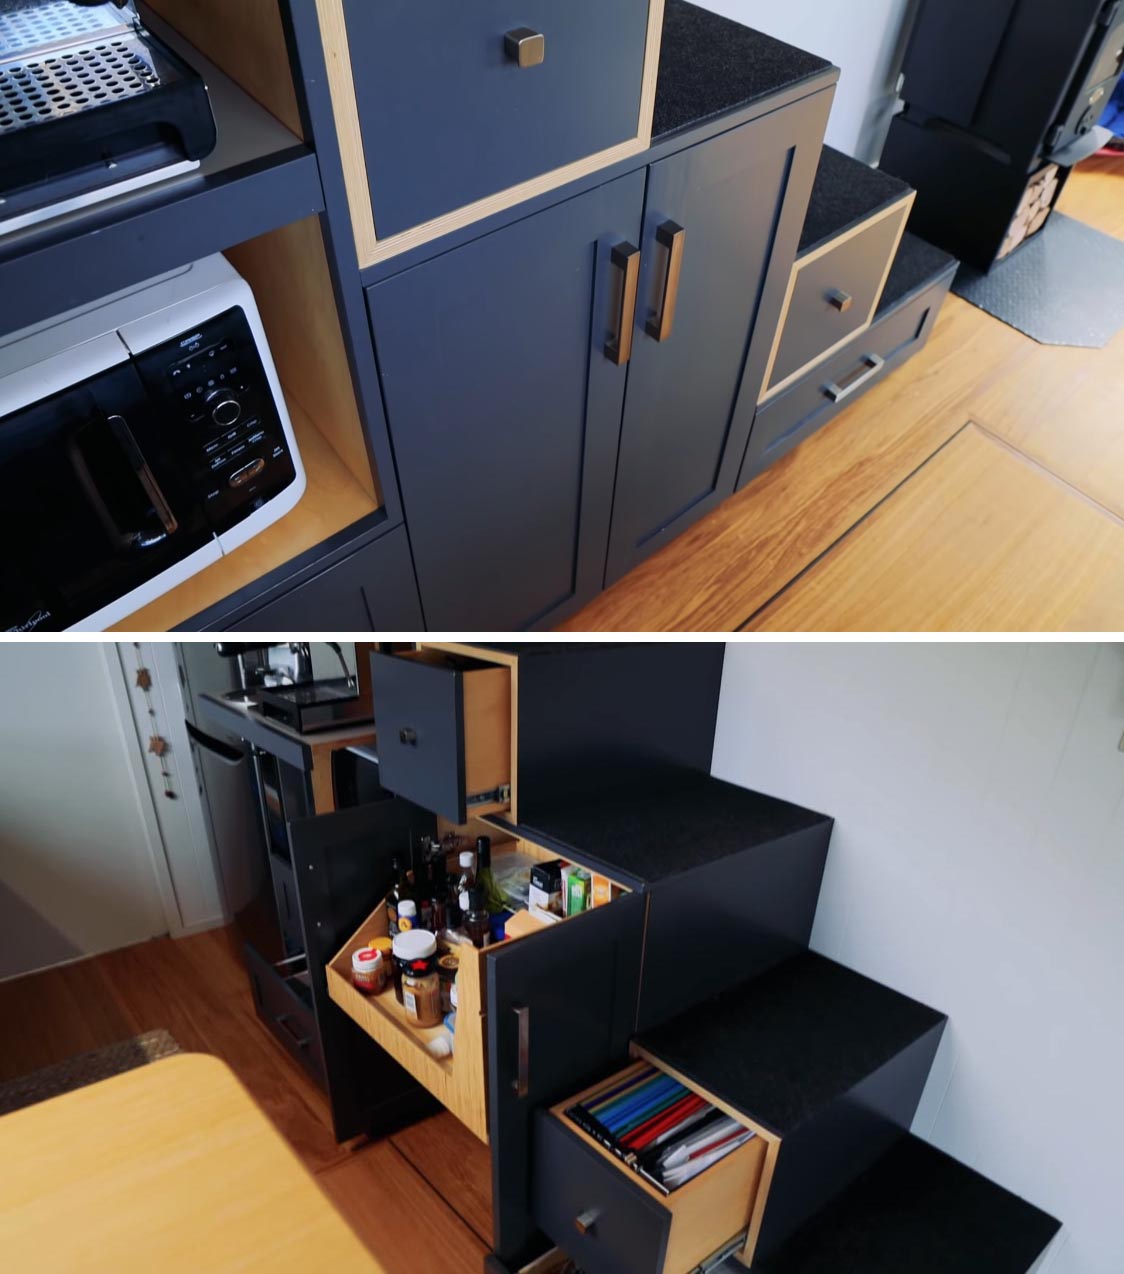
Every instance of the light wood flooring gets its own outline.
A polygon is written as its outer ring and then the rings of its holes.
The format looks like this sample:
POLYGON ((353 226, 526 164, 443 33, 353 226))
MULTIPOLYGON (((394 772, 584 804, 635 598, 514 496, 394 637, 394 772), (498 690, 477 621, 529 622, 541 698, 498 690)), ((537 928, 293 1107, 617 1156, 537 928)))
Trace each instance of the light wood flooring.
POLYGON ((479 1272, 491 1243, 490 1163, 487 1149, 448 1113, 436 1115, 381 1141, 335 1144, 325 1097, 275 1042, 256 1017, 247 978, 231 931, 217 930, 179 940, 163 938, 60 968, 0 983, 0 1080, 16 1077, 65 1058, 157 1028, 166 1028, 184 1050, 210 1053, 225 1059, 388 1274, 450 1274, 455 1271, 479 1272))
MULTIPOLYGON (((572 631, 848 631, 1039 631, 1124 630, 1124 331, 1100 351, 1040 345, 952 295, 926 349, 790 455, 567 622, 572 631)), ((1060 204, 1062 212, 1124 239, 1124 159, 1092 159, 1074 174, 1060 204)))

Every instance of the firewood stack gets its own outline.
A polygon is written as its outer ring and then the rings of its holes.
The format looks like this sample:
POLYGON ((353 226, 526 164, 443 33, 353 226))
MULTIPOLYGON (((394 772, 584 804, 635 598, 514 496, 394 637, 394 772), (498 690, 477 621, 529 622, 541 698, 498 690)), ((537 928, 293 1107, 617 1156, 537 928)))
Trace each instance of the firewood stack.
POLYGON ((1059 170, 1057 164, 1048 164, 1032 178, 1023 196, 1004 242, 997 258, 1002 260, 1028 239, 1044 227, 1052 211, 1059 184, 1059 170))

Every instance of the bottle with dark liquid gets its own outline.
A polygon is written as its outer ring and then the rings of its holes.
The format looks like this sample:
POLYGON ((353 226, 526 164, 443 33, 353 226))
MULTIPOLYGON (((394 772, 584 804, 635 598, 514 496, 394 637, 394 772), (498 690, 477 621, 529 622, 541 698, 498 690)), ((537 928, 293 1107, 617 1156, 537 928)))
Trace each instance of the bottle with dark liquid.
POLYGON ((491 938, 491 918, 483 896, 483 892, 477 885, 467 890, 469 906, 462 922, 462 926, 476 948, 483 948, 489 945, 491 938))
POLYGON ((446 859, 440 848, 436 846, 436 853, 429 865, 429 904, 432 923, 431 932, 438 933, 445 929, 448 923, 448 894, 449 888, 446 859))
POLYGON ((404 855, 396 854, 393 859, 394 883, 387 899, 387 910, 388 932, 392 938, 399 933, 398 914, 399 903, 406 898, 417 902, 406 865, 407 861, 404 855))

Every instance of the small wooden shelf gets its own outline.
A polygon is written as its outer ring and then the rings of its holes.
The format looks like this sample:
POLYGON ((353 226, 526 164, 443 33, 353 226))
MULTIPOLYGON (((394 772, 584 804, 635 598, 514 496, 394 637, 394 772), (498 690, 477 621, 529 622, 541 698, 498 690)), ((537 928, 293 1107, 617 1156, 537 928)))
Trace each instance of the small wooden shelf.
POLYGON ((242 546, 156 600, 114 625, 112 631, 168 631, 361 519, 379 509, 373 497, 352 474, 298 403, 288 394, 287 401, 307 477, 306 492, 297 506, 285 517, 242 546))

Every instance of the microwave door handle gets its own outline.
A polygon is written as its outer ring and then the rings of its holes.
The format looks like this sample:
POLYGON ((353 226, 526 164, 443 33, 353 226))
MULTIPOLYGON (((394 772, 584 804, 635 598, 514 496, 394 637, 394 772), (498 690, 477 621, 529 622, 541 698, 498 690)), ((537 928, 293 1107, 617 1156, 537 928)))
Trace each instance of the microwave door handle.
POLYGON ((178 531, 178 523, 148 463, 140 449, 125 419, 119 415, 108 416, 109 427, 128 459, 165 529, 165 534, 154 539, 149 538, 144 547, 157 543, 178 531))
POLYGON ((108 506, 91 473, 81 447, 75 443, 70 450, 71 459, 81 483, 106 530, 122 549, 135 548, 147 549, 163 542, 179 528, 171 509, 123 417, 115 415, 104 419, 157 512, 164 527, 163 531, 155 534, 147 530, 126 530, 121 527, 108 506))

